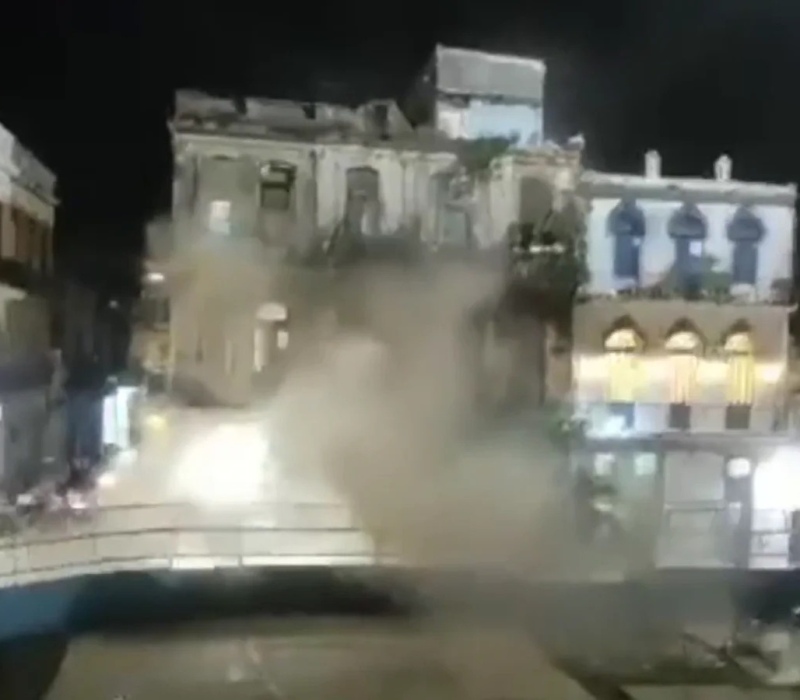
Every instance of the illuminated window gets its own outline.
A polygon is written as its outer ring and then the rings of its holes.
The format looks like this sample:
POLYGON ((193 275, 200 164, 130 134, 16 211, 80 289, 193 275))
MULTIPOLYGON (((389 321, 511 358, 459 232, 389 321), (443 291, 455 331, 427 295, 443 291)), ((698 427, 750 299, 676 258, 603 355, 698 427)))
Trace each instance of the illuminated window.
POLYGON ((724 347, 727 363, 727 400, 730 405, 752 405, 754 401, 755 389, 755 379, 756 369, 752 343, 749 333, 743 332, 738 332, 730 335, 725 342, 724 347))
POLYGON ((727 429, 738 430, 747 430, 750 426, 751 414, 755 396, 755 358, 750 334, 744 331, 730 333, 724 344, 727 368, 727 403, 725 425, 727 429))
POLYGON ((702 346, 700 336, 691 330, 680 330, 671 334, 667 340, 665 348, 669 356, 670 370, 670 396, 669 400, 671 404, 688 404, 692 402, 696 395, 697 378, 702 346))
POLYGON ((622 327, 609 334, 604 343, 608 379, 607 390, 607 401, 614 403, 631 403, 635 402, 640 380, 641 365, 640 358, 643 343, 640 336, 632 327, 622 327))
POLYGON ((217 200, 210 203, 209 214, 209 228, 212 233, 226 235, 231 232, 231 224, 230 220, 231 208, 231 202, 224 200, 217 200))
POLYGON ((255 372, 263 372, 267 363, 267 341, 266 328, 261 325, 257 325, 254 331, 254 358, 253 367, 255 372))

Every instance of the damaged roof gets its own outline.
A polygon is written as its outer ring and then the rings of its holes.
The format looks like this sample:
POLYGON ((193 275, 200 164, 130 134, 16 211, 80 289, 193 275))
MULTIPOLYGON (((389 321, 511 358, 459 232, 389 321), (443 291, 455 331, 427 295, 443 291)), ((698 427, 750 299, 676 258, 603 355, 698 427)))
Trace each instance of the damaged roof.
POLYGON ((546 65, 542 60, 511 55, 490 53, 474 50, 437 45, 434 58, 434 68, 436 76, 436 86, 439 92, 454 95, 472 95, 530 102, 539 102, 543 100, 546 65))
POLYGON ((219 131, 253 136, 282 135, 313 141, 326 136, 356 134, 377 136, 408 135, 413 130, 392 100, 371 100, 354 109, 348 106, 324 103, 304 103, 256 97, 231 98, 215 96, 191 90, 179 90, 176 94, 173 124, 179 131, 219 131))

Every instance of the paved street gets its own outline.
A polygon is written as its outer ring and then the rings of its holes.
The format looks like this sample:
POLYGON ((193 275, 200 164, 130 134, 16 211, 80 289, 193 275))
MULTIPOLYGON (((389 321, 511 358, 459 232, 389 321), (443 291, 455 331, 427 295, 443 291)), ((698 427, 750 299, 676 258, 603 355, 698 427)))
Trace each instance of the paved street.
MULTIPOLYGON (((241 620, 163 629, 131 635, 85 638, 72 644, 47 700, 105 700, 119 697, 128 700, 215 700, 219 698, 281 700, 363 700, 427 699, 548 698, 582 700, 591 697, 577 682, 553 666, 534 641, 530 630, 512 625, 432 615, 424 621, 361 621, 350 619, 303 618, 241 620)), ((783 699, 793 697, 790 690, 759 690, 722 686, 631 687, 623 689, 635 700, 672 700, 680 697, 695 700, 783 699)))
POLYGON ((520 698, 553 697, 570 700, 588 697, 577 685, 550 666, 527 637, 509 632, 478 627, 444 626, 394 622, 373 623, 330 619, 273 621, 256 619, 250 622, 234 622, 141 634, 134 637, 109 637, 82 640, 72 645, 48 700, 98 700, 124 696, 127 700, 244 699, 292 700, 435 698, 520 698))

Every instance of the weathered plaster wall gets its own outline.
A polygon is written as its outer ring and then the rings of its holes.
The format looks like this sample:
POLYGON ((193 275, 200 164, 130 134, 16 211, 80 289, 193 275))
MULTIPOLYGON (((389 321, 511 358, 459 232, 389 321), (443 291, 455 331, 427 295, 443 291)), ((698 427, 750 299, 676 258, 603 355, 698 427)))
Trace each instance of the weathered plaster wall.
MULTIPOLYGON (((295 168, 296 176, 291 213, 282 220, 297 239, 331 232, 344 219, 347 195, 347 171, 352 168, 372 168, 378 176, 380 193, 380 234, 391 234, 402 228, 419 226, 424 239, 431 243, 436 242, 441 199, 439 179, 453 173, 458 164, 455 153, 345 144, 316 145, 263 140, 206 136, 192 136, 178 141, 176 160, 180 165, 175 182, 174 211, 180 237, 200 238, 206 230, 209 203, 226 192, 247 210, 240 220, 257 229, 257 188, 248 173, 256 173, 260 164, 272 162, 287 163, 295 168), (237 159, 238 165, 223 176, 196 182, 193 163, 219 156, 237 159)), ((554 155, 544 150, 527 154, 508 154, 497 158, 490 177, 481 180, 475 185, 471 214, 476 241, 480 247, 488 248, 502 243, 510 225, 518 219, 520 208, 520 179, 537 175, 551 182, 558 193, 574 190, 579 172, 579 155, 554 155)))
POLYGON ((485 173, 469 178, 457 202, 451 201, 452 189, 444 186, 455 177, 463 177, 464 170, 455 152, 396 147, 392 145, 316 144, 212 135, 177 135, 175 139, 176 167, 172 229, 151 232, 175 237, 170 245, 151 240, 151 252, 169 256, 172 266, 170 286, 175 380, 233 402, 248 401, 252 388, 255 312, 260 303, 273 298, 270 291, 281 285, 274 280, 276 266, 270 263, 270 252, 305 248, 312 238, 325 239, 344 226, 354 198, 362 196, 349 190, 350 174, 359 173, 377 185, 375 213, 361 229, 365 236, 393 236, 418 232, 423 242, 433 247, 449 242, 444 238, 446 204, 455 205, 469 220, 473 244, 484 250, 505 246, 510 226, 524 217, 521 196, 524 178, 540 178, 552 184, 557 207, 561 205, 567 192, 574 191, 579 178, 580 153, 551 149, 499 155, 485 173), (290 201, 285 211, 264 209, 258 201, 262 167, 289 166, 294 172, 290 201), (219 200, 230 202, 230 220, 217 228, 209 222, 210 211, 219 200), (214 337, 202 351, 197 351, 200 336, 214 337))

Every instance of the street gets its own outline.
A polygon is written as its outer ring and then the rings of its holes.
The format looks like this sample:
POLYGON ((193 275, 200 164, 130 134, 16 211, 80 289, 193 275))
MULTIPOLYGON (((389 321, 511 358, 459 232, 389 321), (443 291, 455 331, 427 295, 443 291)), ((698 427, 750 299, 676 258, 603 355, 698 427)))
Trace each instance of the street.
POLYGON ((48 700, 104 700, 117 697, 129 700, 156 700, 265 698, 271 700, 292 700, 428 698, 520 698, 553 697, 568 700, 588 697, 575 683, 551 667, 527 637, 512 631, 487 629, 485 625, 462 627, 449 623, 377 622, 329 619, 285 620, 258 619, 146 632, 135 636, 89 638, 73 643, 48 700))

